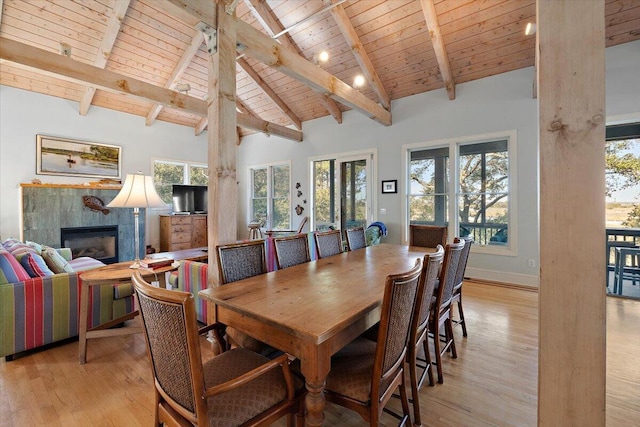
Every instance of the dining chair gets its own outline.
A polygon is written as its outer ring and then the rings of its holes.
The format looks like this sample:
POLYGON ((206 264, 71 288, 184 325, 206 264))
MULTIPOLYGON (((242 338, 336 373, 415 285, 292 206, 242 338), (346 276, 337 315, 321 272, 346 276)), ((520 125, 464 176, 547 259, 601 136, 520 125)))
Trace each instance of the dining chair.
POLYGON ((438 381, 441 385, 444 381, 442 362, 442 355, 450 349, 452 358, 457 358, 457 355, 450 316, 452 295, 455 282, 458 265, 465 242, 455 237, 453 244, 446 244, 443 261, 438 280, 438 286, 432 312, 430 316, 429 327, 429 335, 433 338, 434 346, 435 361, 438 377, 438 381), (444 344, 440 344, 442 336, 444 339, 444 344))
POLYGON ((463 238, 465 244, 461 254, 456 274, 455 284, 452 293, 451 304, 457 303, 458 313, 458 320, 453 319, 453 315, 451 320, 454 328, 459 325, 462 325, 463 336, 467 338, 467 330, 462 303, 462 289, 466 268, 471 246, 474 243, 473 236, 468 235, 463 238))
POLYGON ((317 257, 319 259, 335 255, 342 253, 342 239, 340 230, 329 230, 320 232, 316 231, 314 235, 317 257))
POLYGON ((623 281, 627 280, 631 281, 633 285, 637 285, 640 280, 640 249, 636 248, 632 248, 616 247, 615 259, 614 280, 613 294, 623 295, 623 281))
POLYGON ((305 262, 309 262, 310 258, 308 236, 305 234, 299 234, 297 235, 273 238, 276 261, 278 269, 281 269, 300 264, 305 262))
MULTIPOLYGON (((255 240, 248 242, 240 242, 216 246, 216 255, 220 280, 220 284, 222 285, 240 280, 262 274, 267 273, 267 266, 265 252, 265 244, 264 240, 255 240)), ((229 344, 248 349, 269 357, 274 354, 280 353, 278 350, 231 327, 227 327, 226 331, 229 344)))
POLYGON ((417 259, 414 267, 406 273, 386 276, 377 341, 360 337, 350 343, 331 358, 331 369, 326 380, 325 392, 326 400, 355 411, 372 426, 378 426, 382 411, 395 390, 399 388, 403 413, 401 425, 410 420, 410 414, 405 381, 405 361, 412 315, 418 289, 423 277, 421 260, 417 259))
POLYGON ((410 224, 409 246, 418 246, 422 247, 435 248, 439 245, 445 246, 447 239, 447 226, 442 226, 426 225, 410 224))
POLYGON ((419 390, 427 376, 431 387, 434 383, 428 338, 428 329, 430 316, 433 305, 433 294, 444 255, 444 248, 439 244, 435 253, 425 254, 423 262, 423 274, 424 278, 418 292, 411 325, 407 356, 410 373, 409 377, 411 385, 414 420, 414 425, 421 425, 419 390), (424 359, 418 356, 420 349, 424 351, 424 359), (418 368, 423 369, 418 375, 418 368))
POLYGON ((193 297, 190 293, 159 288, 147 284, 138 271, 132 274, 132 281, 137 292, 148 356, 155 383, 155 425, 160 426, 162 422, 168 425, 221 426, 268 425, 287 415, 287 426, 292 426, 299 407, 299 398, 294 389, 294 382, 289 366, 289 360, 286 354, 272 360, 243 348, 231 349, 203 363, 200 348, 199 333, 218 328, 216 323, 198 330, 193 297))
POLYGON ((359 227, 355 228, 346 230, 346 237, 348 249, 350 251, 360 249, 366 247, 366 236, 365 231, 363 227, 359 227))

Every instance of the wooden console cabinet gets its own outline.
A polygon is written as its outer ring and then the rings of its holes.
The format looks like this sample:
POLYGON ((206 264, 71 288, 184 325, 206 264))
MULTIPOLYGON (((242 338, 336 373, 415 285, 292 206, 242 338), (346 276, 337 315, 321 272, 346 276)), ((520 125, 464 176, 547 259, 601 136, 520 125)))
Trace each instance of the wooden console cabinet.
POLYGON ((165 252, 207 246, 207 214, 193 214, 191 215, 160 215, 160 251, 165 252))

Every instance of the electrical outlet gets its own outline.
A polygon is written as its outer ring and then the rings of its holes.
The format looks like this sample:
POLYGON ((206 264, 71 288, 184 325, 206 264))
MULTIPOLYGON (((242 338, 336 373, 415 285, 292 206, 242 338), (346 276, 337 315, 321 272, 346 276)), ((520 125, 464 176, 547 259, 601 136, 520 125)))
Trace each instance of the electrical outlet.
POLYGON ((528 259, 528 267, 531 268, 535 268, 536 264, 535 260, 533 259, 528 259))
POLYGON ((151 284, 152 286, 159 287, 159 281, 152 281, 151 284))
POLYGON ((382 215, 386 215, 387 211, 386 213, 386 208, 381 208, 380 210, 380 214, 382 215))

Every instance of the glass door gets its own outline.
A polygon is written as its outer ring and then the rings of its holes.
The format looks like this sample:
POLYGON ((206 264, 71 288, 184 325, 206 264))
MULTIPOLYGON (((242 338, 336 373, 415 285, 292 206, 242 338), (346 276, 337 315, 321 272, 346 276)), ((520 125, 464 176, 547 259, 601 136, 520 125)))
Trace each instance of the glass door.
POLYGON ((338 229, 344 230, 348 228, 364 227, 371 222, 372 215, 371 208, 371 175, 370 168, 372 155, 359 155, 357 156, 313 161, 313 228, 317 230, 338 229))

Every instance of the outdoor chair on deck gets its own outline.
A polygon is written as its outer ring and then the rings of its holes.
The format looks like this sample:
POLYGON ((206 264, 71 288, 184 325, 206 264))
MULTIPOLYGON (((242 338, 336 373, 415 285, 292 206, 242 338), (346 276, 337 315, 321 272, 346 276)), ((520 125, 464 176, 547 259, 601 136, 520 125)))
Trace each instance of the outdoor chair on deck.
POLYGON ((435 252, 425 255, 423 261, 424 283, 420 289, 416 300, 410 332, 407 357, 410 373, 414 419, 414 425, 421 425, 419 397, 419 390, 424 380, 428 376, 430 386, 434 385, 431 360, 428 342, 428 328, 433 302, 433 294, 444 255, 444 249, 440 244, 435 252), (418 358, 418 354, 421 348, 424 352, 424 359, 418 358), (418 376, 418 368, 423 370, 418 376))
MULTIPOLYGON (((216 246, 216 253, 221 285, 233 282, 258 275, 267 273, 267 266, 265 254, 265 244, 264 240, 255 240, 248 242, 242 242, 216 246)), ((226 331, 230 342, 236 346, 248 349, 269 357, 279 351, 233 328, 228 327, 226 331)))
POLYGON ((630 280, 635 287, 640 281, 640 249, 636 248, 629 248, 617 247, 616 250, 615 260, 614 279, 613 293, 619 295, 623 295, 623 280, 630 280))
POLYGON ((342 253, 342 239, 340 230, 328 230, 330 231, 315 232, 314 235, 317 253, 317 258, 319 259, 335 255, 342 253))
POLYGON ((410 226, 409 246, 418 246, 422 247, 435 248, 439 245, 445 246, 447 239, 447 226, 420 225, 412 224, 410 226))
POLYGON ((223 426, 269 425, 286 414, 288 427, 294 425, 294 415, 298 412, 299 401, 294 391, 294 382, 289 367, 288 355, 284 354, 272 360, 245 349, 238 348, 226 351, 203 364, 200 348, 199 332, 216 329, 218 325, 210 325, 198 331, 193 296, 189 293, 158 288, 146 283, 138 271, 131 277, 137 293, 149 360, 155 382, 155 426, 166 425, 223 426))
POLYGON ((278 269, 281 269, 311 261, 310 260, 309 246, 308 237, 305 233, 292 236, 275 238, 273 239, 277 265, 278 269))
POLYGON ((405 273, 387 276, 385 284, 377 342, 360 337, 353 341, 333 356, 331 360, 331 369, 326 380, 325 394, 326 400, 355 411, 373 426, 378 426, 380 417, 385 405, 392 396, 394 391, 399 387, 403 414, 401 425, 410 419, 409 407, 406 389, 404 368, 412 316, 418 290, 422 281, 422 263, 418 258, 414 268, 405 273))
POLYGON ((456 277, 457 269, 465 242, 456 238, 453 244, 446 244, 443 262, 440 272, 438 289, 436 295, 430 320, 429 333, 433 338, 434 344, 435 360, 438 376, 438 381, 441 385, 444 381, 442 362, 442 355, 449 350, 451 350, 451 356, 457 359, 457 355, 453 333, 453 329, 450 316, 451 306, 451 300, 456 277), (444 338, 444 344, 441 344, 442 333, 444 338))
POLYGON ((470 251, 471 246, 473 243, 473 236, 467 236, 462 239, 466 242, 462 252, 458 266, 455 283, 452 295, 451 304, 457 303, 458 311, 458 320, 451 319, 454 328, 455 327, 461 324, 463 332, 463 336, 467 338, 467 329, 462 304, 462 289, 466 267, 470 251))
POLYGON ((347 229, 346 232, 346 237, 348 249, 350 251, 360 249, 366 247, 366 236, 365 231, 363 227, 357 227, 359 228, 347 229))

